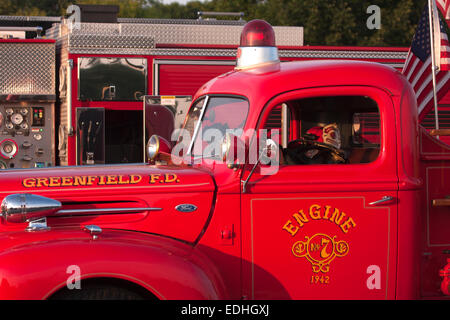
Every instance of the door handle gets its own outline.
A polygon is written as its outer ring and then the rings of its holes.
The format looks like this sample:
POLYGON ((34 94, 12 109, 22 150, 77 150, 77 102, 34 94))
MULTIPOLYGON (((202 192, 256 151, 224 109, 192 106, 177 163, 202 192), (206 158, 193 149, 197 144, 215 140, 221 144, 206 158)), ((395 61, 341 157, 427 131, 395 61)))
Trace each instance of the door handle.
POLYGON ((370 203, 368 204, 373 206, 388 202, 390 202, 394 200, 394 197, 390 196, 385 196, 381 199, 370 203))
POLYGON ((446 198, 442 199, 433 199, 432 201, 432 205, 435 206, 450 206, 450 200, 449 198, 446 198))

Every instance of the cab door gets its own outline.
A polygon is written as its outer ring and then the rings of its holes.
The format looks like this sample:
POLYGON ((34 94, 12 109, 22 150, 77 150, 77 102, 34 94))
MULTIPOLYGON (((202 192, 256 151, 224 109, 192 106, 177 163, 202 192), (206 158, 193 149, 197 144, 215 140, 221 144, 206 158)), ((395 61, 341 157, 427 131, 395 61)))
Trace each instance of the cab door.
MULTIPOLYGON (((395 297, 397 211, 398 183, 396 164, 395 126, 392 100, 383 90, 364 87, 341 87, 337 88, 302 90, 281 95, 265 107, 258 121, 257 129, 275 128, 277 106, 285 104, 288 108, 287 116, 278 121, 281 132, 280 151, 289 147, 289 140, 298 140, 312 127, 334 122, 340 127, 341 147, 345 153, 346 163, 332 164, 304 164, 288 162, 281 151, 279 166, 272 164, 273 174, 268 174, 270 165, 259 165, 249 179, 242 196, 242 218, 244 295, 251 299, 391 299, 395 297)), ((249 164, 243 172, 243 180, 247 179, 253 166, 249 164)))

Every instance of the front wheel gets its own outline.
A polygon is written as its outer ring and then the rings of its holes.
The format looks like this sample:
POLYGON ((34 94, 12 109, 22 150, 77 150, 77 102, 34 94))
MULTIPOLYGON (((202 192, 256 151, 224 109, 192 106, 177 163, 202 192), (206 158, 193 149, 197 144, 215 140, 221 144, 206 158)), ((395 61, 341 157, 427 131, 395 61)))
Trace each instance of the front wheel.
POLYGON ((83 283, 81 289, 71 289, 73 290, 66 289, 56 293, 49 300, 144 300, 145 298, 143 295, 129 289, 117 286, 105 284, 89 284, 83 285, 83 283))

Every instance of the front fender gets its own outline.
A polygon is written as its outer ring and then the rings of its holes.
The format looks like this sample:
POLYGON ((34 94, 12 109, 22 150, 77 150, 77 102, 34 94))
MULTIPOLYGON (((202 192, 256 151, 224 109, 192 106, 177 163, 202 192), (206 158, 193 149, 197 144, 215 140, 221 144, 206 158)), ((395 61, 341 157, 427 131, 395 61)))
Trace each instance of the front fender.
POLYGON ((223 281, 213 264, 195 248, 181 242, 153 235, 119 230, 104 230, 95 241, 87 232, 80 230, 57 229, 45 232, 17 232, 0 235, 0 299, 45 299, 66 286, 68 280, 73 274, 73 266, 79 267, 81 279, 106 277, 127 280, 143 287, 160 299, 228 299, 223 281))

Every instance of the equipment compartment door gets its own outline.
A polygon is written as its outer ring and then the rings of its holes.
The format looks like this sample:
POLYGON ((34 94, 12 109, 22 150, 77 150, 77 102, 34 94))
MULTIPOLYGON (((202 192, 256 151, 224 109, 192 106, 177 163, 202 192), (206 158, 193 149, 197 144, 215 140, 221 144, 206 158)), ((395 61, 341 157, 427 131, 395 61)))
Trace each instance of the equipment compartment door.
MULTIPOLYGON (((395 299, 397 222, 397 184, 395 127, 386 124, 393 123, 394 113, 391 99, 383 92, 374 88, 342 87, 327 89, 312 89, 276 99, 263 112, 258 124, 258 129, 277 128, 281 133, 279 166, 259 165, 250 179, 242 196, 243 214, 242 218, 244 294, 252 299, 395 299), (333 137, 335 145, 342 151, 345 162, 324 156, 316 159, 315 148, 298 149, 302 157, 292 158, 287 149, 291 149, 315 127, 317 139, 327 140, 324 127, 331 123, 337 123, 337 129, 333 137), (286 112, 275 112, 280 105, 288 108, 286 112), (279 120, 278 128, 275 124, 277 115, 283 114, 279 120), (266 174, 273 169, 273 174, 263 175, 263 168, 266 174)), ((248 176, 252 165, 248 165, 243 175, 244 181, 248 176)), ((278 140, 272 130, 271 138, 278 140)))

